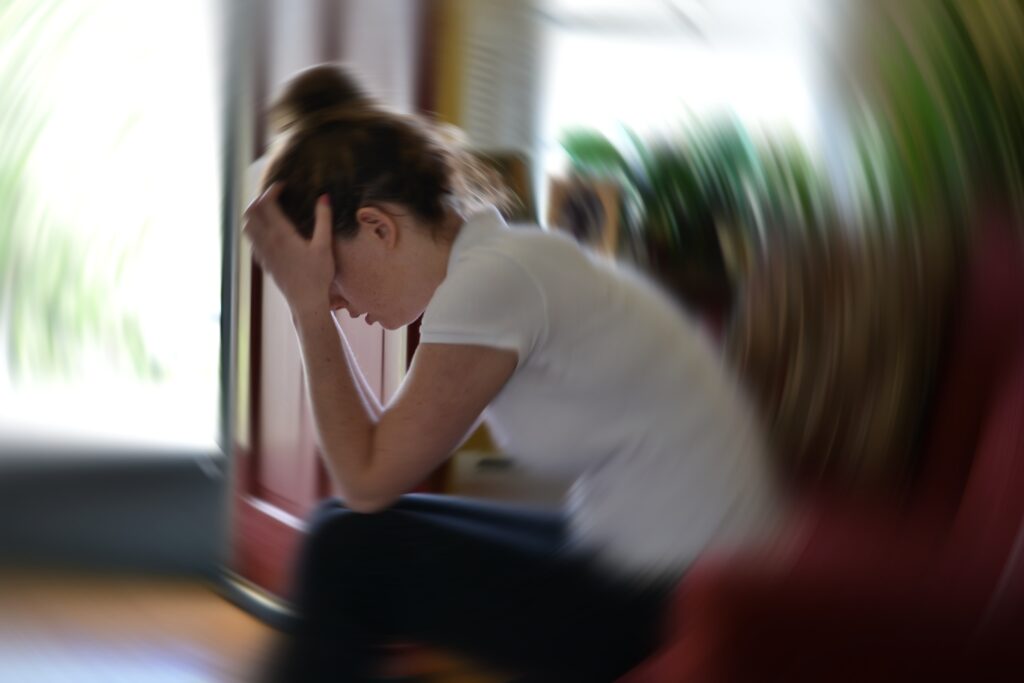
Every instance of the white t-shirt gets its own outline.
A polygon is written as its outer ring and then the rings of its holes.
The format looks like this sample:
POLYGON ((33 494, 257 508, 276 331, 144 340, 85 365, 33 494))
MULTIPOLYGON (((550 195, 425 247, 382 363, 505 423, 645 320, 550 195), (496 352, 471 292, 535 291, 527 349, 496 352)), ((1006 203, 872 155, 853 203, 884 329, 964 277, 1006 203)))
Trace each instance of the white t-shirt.
POLYGON ((778 519, 780 506, 753 411, 710 342, 682 310, 641 276, 595 257, 562 234, 534 229, 509 229, 495 209, 469 216, 453 243, 446 276, 423 313, 421 342, 483 345, 517 351, 518 367, 483 415, 500 447, 524 466, 576 480, 566 501, 573 541, 593 551, 612 568, 634 575, 678 575, 709 543, 738 545, 767 533, 778 519))

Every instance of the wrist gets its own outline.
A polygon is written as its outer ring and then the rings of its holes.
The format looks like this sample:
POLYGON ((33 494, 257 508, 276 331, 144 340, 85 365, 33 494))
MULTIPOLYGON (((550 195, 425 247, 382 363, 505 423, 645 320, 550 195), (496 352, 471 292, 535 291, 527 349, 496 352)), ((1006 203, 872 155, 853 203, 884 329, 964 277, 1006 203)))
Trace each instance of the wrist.
POLYGON ((291 307, 291 312, 293 324, 300 333, 307 330, 320 326, 325 322, 330 322, 332 313, 327 305, 317 306, 306 305, 301 307, 297 306, 291 307))

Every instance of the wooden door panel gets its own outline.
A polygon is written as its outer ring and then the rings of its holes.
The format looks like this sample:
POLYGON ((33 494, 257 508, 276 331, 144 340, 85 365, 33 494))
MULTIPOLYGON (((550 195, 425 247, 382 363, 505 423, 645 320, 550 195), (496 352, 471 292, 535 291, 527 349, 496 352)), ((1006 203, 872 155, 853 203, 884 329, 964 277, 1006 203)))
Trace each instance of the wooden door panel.
POLYGON ((299 544, 305 529, 305 521, 292 515, 257 495, 238 495, 234 505, 234 540, 232 558, 232 569, 243 578, 261 589, 281 598, 289 598, 293 587, 292 577, 299 544))
POLYGON ((300 356, 287 304, 273 282, 265 279, 263 289, 261 337, 260 386, 256 427, 258 450, 254 475, 257 488, 253 493, 260 495, 292 514, 301 516, 309 504, 309 473, 303 463, 311 453, 303 449, 309 447, 303 417, 305 402, 300 356))

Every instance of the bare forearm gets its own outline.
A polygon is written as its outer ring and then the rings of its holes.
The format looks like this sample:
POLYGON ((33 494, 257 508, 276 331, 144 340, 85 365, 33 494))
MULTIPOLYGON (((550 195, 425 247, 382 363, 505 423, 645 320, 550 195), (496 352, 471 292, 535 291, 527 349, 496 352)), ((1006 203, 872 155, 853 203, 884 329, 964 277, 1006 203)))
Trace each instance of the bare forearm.
POLYGON ((361 395, 370 411, 374 422, 378 422, 383 412, 383 407, 376 394, 366 379, 357 361, 349 343, 343 332, 340 323, 335 319, 335 324, 344 349, 350 370, 354 376, 361 395))
POLYGON ((350 361, 351 355, 337 322, 328 310, 293 316, 300 344, 307 385, 320 445, 326 465, 342 494, 350 505, 358 505, 358 499, 366 495, 364 481, 369 468, 373 444, 373 436, 377 418, 371 396, 367 397, 361 389, 358 368, 350 361))

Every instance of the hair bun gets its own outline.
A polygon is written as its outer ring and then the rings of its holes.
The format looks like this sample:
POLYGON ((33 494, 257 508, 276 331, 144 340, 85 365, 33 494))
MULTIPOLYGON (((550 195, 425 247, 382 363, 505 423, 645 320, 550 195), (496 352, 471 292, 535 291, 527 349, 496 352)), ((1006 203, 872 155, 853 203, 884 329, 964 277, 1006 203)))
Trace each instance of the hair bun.
POLYGON ((297 128, 308 129, 328 122, 342 120, 349 115, 356 117, 374 108, 372 102, 356 79, 348 69, 338 64, 321 64, 301 71, 287 82, 283 90, 276 98, 270 109, 271 123, 274 129, 281 132, 297 128))

